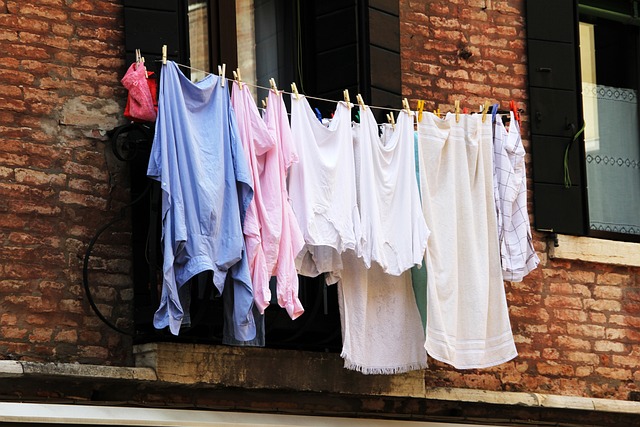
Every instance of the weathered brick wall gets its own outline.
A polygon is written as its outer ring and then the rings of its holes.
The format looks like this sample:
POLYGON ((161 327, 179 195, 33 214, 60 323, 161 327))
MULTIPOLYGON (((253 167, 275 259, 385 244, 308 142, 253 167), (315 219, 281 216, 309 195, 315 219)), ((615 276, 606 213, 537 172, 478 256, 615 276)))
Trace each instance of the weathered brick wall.
MULTIPOLYGON (((113 159, 104 133, 122 121, 122 105, 125 95, 119 81, 124 72, 124 62, 121 1, 103 0, 54 0, 22 1, 0 0, 0 245, 0 358, 111 364, 130 364, 130 344, 120 335, 107 328, 90 310, 82 289, 82 261, 87 244, 99 226, 111 219, 128 199, 125 166, 113 159)), ((91 281, 97 303, 106 316, 123 328, 130 328, 133 295, 130 274, 130 234, 125 224, 105 233, 99 241, 91 262, 91 281)))
MULTIPOLYGON (((547 243, 543 234, 534 233, 535 244, 542 264, 521 283, 506 283, 511 319, 519 353, 515 360, 495 368, 483 370, 457 371, 432 360, 427 371, 427 385, 448 386, 627 399, 640 384, 640 270, 592 263, 550 260, 546 257, 547 243)), ((513 99, 525 110, 522 132, 526 149, 530 152, 528 132, 524 0, 465 0, 423 1, 401 0, 401 36, 403 92, 411 100, 425 99, 428 110, 452 111, 455 100, 461 100, 461 106, 475 111, 485 100, 501 103, 501 108, 507 109, 509 101, 513 99)))

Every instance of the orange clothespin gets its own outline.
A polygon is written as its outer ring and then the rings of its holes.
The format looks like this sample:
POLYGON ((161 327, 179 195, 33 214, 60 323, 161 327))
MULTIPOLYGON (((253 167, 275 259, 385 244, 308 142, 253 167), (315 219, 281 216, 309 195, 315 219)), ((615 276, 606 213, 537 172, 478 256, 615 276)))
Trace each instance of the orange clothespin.
POLYGON ((510 110, 514 113, 514 117, 518 123, 519 127, 521 124, 521 118, 515 102, 514 100, 511 100, 509 106, 510 104, 510 110))

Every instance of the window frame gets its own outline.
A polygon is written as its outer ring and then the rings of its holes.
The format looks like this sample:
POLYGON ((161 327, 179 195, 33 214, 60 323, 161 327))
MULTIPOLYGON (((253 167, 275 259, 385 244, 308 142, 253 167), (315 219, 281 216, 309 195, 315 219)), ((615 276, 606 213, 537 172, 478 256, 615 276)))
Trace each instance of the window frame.
POLYGON ((537 0, 526 3, 528 64, 529 78, 529 97, 531 124, 532 177, 533 181, 534 228, 538 231, 626 242, 640 242, 640 235, 594 230, 589 227, 588 187, 586 169, 586 159, 584 135, 580 131, 584 124, 583 103, 581 93, 581 79, 579 41, 580 0, 537 0), (573 116, 557 106, 569 106, 577 114, 573 116), (565 186, 565 172, 572 183, 565 186), (549 118, 561 110, 555 119, 549 118))

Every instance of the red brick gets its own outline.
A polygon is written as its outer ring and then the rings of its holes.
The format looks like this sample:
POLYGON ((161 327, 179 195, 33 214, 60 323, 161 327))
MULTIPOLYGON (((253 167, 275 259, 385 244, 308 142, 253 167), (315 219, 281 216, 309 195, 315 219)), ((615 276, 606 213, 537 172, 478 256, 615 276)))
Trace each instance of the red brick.
POLYGON ((18 320, 16 315, 12 313, 3 313, 0 317, 0 325, 7 326, 14 326, 16 325, 18 320))
POLYGON ((4 326, 0 328, 0 338, 4 340, 11 339, 22 339, 26 337, 28 330, 26 329, 10 326, 4 326))
POLYGON ((541 362, 536 365, 536 368, 539 374, 542 375, 554 377, 557 376, 565 376, 569 377, 574 375, 574 370, 573 366, 569 365, 557 364, 553 362, 547 363, 541 362))
POLYGON ((67 176, 64 174, 51 174, 31 169, 15 168, 15 177, 17 182, 39 186, 61 186, 65 185, 67 176))
POLYGON ((619 353, 628 351, 625 345, 619 342, 611 341, 599 340, 601 341, 595 341, 594 346, 594 350, 600 352, 615 353, 613 352, 619 353))
POLYGON ((621 299, 623 293, 621 288, 613 286, 595 286, 593 297, 600 299, 610 299, 614 300, 617 299, 621 299))
POLYGON ((78 335, 76 330, 74 329, 68 329, 70 330, 66 330, 58 332, 55 336, 54 341, 59 342, 63 342, 67 343, 74 344, 76 343, 78 339, 78 335))
POLYGON ((582 364, 593 365, 599 365, 600 361, 599 357, 595 354, 582 352, 575 352, 565 352, 564 357, 568 360, 572 362, 577 362, 582 364))
POLYGON ((596 367, 595 370, 596 374, 600 375, 605 378, 608 378, 618 380, 632 380, 632 371, 628 369, 611 368, 603 367, 596 367))
POLYGON ((612 300, 600 300, 584 299, 584 308, 588 310, 600 311, 611 312, 620 312, 622 307, 620 302, 612 300))
POLYGON ((568 323, 567 326, 568 333, 571 335, 575 335, 584 337, 597 338, 604 338, 605 334, 605 330, 604 326, 597 325, 581 324, 576 324, 568 323))
POLYGON ((583 307, 582 299, 579 297, 568 296, 554 295, 550 295, 544 299, 545 306, 553 308, 572 309, 582 309, 583 307))
POLYGON ((627 275, 615 273, 606 273, 602 274, 599 274, 597 278, 597 283, 604 285, 625 285, 630 283, 630 277, 627 275))
POLYGON ((567 336, 557 336, 556 340, 558 348, 566 349, 571 350, 583 350, 587 351, 591 350, 591 342, 583 339, 575 338, 567 336))

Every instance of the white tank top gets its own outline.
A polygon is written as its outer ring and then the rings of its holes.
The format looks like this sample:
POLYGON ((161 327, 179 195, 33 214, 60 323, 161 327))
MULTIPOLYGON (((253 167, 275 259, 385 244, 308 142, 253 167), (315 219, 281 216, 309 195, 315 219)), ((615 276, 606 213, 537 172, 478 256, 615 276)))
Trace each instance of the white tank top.
POLYGON ((292 207, 304 237, 305 245, 295 261, 300 274, 313 277, 325 272, 336 273, 327 283, 335 283, 342 268, 341 253, 348 249, 358 251, 358 243, 360 236, 360 217, 357 205, 353 145, 352 139, 350 109, 344 102, 338 102, 333 119, 327 128, 316 117, 304 96, 298 98, 291 96, 291 128, 295 146, 299 156, 299 162, 291 165, 289 179, 289 194, 292 207))
POLYGON ((360 125, 356 127, 354 142, 357 169, 358 203, 360 209, 362 233, 361 254, 367 268, 371 267, 371 262, 377 262, 385 273, 397 276, 414 266, 421 265, 429 234, 422 210, 415 172, 413 117, 406 113, 400 113, 394 131, 386 133, 382 138, 378 136, 378 126, 371 109, 360 108, 360 125))

